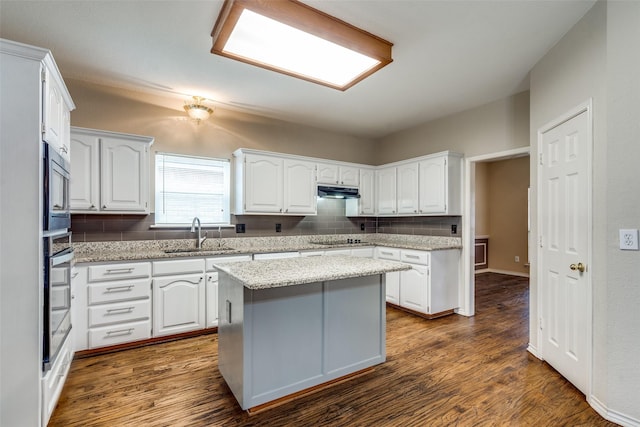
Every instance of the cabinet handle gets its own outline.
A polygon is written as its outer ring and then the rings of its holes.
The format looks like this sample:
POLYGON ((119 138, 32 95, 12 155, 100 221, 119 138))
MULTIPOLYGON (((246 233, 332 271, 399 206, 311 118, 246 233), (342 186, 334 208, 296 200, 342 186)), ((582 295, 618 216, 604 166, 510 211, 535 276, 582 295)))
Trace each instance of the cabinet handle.
POLYGON ((59 149, 59 151, 66 154, 67 152, 68 154, 68 149, 66 145, 63 144, 59 149))
POLYGON ((107 309, 107 314, 116 314, 129 313, 133 311, 134 309, 134 307, 132 306, 130 307, 117 308, 111 309, 107 309))
POLYGON ((228 324, 231 324, 232 316, 232 312, 231 314, 232 309, 232 305, 231 301, 227 300, 226 301, 226 308, 227 320, 228 324))
POLYGON ((107 292, 127 292, 131 290, 134 286, 132 285, 126 285, 122 286, 108 287, 106 289, 107 292))
POLYGON ((134 268, 116 268, 114 269, 107 269, 105 274, 119 274, 130 273, 134 271, 134 268))
POLYGON ((56 209, 61 209, 64 207, 58 204, 54 204, 53 208, 54 207, 56 209))
POLYGON ((71 276, 72 279, 76 278, 78 276, 79 272, 75 271, 77 272, 74 272, 71 276))
POLYGON ((131 335, 134 329, 132 328, 128 328, 126 329, 111 331, 107 331, 106 333, 108 337, 120 336, 125 335, 131 335))
POLYGON ((405 256, 406 258, 419 259, 419 256, 415 255, 405 254, 405 256))

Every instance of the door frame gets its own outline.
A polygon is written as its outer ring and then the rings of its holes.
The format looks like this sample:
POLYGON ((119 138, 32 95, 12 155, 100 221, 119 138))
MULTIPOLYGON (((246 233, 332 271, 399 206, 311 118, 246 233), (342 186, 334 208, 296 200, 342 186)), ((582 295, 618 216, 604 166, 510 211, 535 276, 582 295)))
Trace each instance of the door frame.
POLYGON ((475 241, 475 173, 476 163, 483 162, 497 161, 526 156, 530 156, 530 146, 487 154, 470 157, 465 157, 464 178, 464 208, 462 220, 463 224, 462 265, 463 272, 459 292, 459 307, 455 313, 466 316, 473 316, 475 312, 475 274, 474 261, 475 255, 474 251, 475 241))
MULTIPOLYGON (((593 259, 592 254, 593 250, 593 100, 590 98, 582 103, 543 125, 537 131, 537 154, 540 159, 543 143, 543 134, 583 113, 587 114, 586 146, 587 170, 587 204, 588 208, 587 215, 587 268, 589 273, 585 278, 587 291, 586 300, 586 341, 587 377, 585 395, 590 402, 593 376, 593 288, 592 284, 593 270, 593 259)), ((542 237, 541 226, 541 220, 543 215, 541 195, 542 181, 540 161, 536 161, 537 175, 536 191, 537 195, 536 230, 537 235, 534 243, 536 247, 537 305, 537 312, 529 314, 537 319, 537 352, 536 356, 544 361, 544 346, 542 329, 540 324, 543 313, 544 296, 546 291, 545 284, 542 279, 542 249, 539 242, 542 237)))

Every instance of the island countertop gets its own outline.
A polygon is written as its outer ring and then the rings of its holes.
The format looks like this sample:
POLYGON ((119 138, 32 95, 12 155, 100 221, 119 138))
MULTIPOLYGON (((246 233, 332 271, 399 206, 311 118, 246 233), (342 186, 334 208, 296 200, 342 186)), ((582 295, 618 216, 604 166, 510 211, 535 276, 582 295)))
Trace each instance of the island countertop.
POLYGON ((395 271, 409 270, 412 266, 398 262, 348 256, 329 255, 322 257, 306 257, 226 263, 222 262, 214 264, 215 267, 240 281, 246 288, 254 290, 287 286, 365 276, 382 274, 395 271))

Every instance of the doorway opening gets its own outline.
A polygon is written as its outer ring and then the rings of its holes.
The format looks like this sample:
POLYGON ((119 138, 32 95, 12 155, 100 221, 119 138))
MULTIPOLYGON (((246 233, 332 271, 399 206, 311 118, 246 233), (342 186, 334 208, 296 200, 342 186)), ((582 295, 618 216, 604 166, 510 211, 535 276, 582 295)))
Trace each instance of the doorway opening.
MULTIPOLYGON (((529 158, 530 148, 524 147, 511 150, 479 156, 465 158, 465 171, 464 190, 465 198, 463 218, 463 247, 462 256, 463 280, 461 284, 458 314, 472 317, 475 313, 475 245, 476 229, 476 171, 485 167, 483 163, 491 163, 522 158, 529 158)), ((515 263, 515 256, 521 257, 516 254, 511 254, 515 264, 528 264, 526 259, 519 258, 519 262, 515 263)), ((508 237, 502 237, 502 230, 500 230, 500 241, 504 242, 508 237)), ((496 270, 511 271, 507 269, 496 268, 496 270)), ((507 243, 507 251, 512 251, 507 243)))

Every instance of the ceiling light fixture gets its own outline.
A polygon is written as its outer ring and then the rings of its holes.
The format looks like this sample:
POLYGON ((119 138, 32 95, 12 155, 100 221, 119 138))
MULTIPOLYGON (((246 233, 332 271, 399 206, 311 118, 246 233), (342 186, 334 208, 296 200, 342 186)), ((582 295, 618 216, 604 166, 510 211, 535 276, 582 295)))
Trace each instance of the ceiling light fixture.
POLYGON ((199 125, 202 120, 207 120, 213 112, 213 110, 202 103, 206 99, 198 96, 193 96, 193 101, 189 103, 189 101, 185 102, 184 108, 188 115, 198 123, 199 125))
POLYGON ((387 41, 295 0, 226 0, 212 31, 213 46, 210 52, 216 54, 344 91, 375 72, 392 62, 391 52, 392 44, 387 41))

